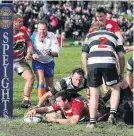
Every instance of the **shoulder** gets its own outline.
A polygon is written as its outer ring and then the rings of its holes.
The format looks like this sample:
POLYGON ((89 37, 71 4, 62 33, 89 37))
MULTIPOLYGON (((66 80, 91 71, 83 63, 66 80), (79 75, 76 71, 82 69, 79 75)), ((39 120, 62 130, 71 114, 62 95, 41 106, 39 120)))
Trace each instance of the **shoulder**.
POLYGON ((50 38, 55 38, 57 36, 52 32, 47 31, 47 37, 50 38))
POLYGON ((30 39, 33 40, 34 40, 37 35, 37 32, 35 32, 31 35, 30 39))
POLYGON ((118 23, 116 21, 112 20, 106 20, 106 25, 110 24, 113 25, 118 25, 118 23))
POLYGON ((72 82, 71 81, 71 77, 66 77, 64 78, 63 78, 59 80, 60 84, 62 87, 62 88, 66 89, 64 88, 67 88, 68 83, 72 82))
POLYGON ((81 100, 76 98, 72 98, 71 101, 73 106, 74 105, 78 104, 83 105, 84 104, 82 100, 81 102, 81 100))
POLYGON ((84 107, 84 105, 83 101, 80 100, 76 98, 72 98, 71 101, 72 109, 75 109, 80 110, 81 108, 81 111, 84 107))

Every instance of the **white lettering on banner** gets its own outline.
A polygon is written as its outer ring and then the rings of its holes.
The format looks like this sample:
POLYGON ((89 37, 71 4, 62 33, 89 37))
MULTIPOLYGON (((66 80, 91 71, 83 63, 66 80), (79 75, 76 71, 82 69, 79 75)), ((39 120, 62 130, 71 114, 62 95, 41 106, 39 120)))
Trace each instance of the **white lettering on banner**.
POLYGON ((1 100, 3 104, 3 116, 7 116, 8 114, 7 106, 10 101, 9 90, 10 90, 9 87, 9 79, 7 75, 7 70, 9 63, 9 55, 5 52, 9 50, 9 46, 8 42, 9 42, 8 36, 8 32, 4 32, 3 35, 2 48, 3 46, 2 55, 2 64, 4 72, 2 73, 4 74, 2 79, 1 82, 2 90, 1 88, 2 96, 1 100))

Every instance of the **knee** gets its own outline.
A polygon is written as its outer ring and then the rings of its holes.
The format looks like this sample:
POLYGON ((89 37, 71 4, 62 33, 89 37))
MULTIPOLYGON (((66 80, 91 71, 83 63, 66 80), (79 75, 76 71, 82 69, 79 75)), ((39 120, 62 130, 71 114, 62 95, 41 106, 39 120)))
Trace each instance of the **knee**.
POLYGON ((33 75, 34 74, 29 74, 28 79, 27 77, 27 81, 31 83, 32 85, 34 83, 35 79, 33 75))

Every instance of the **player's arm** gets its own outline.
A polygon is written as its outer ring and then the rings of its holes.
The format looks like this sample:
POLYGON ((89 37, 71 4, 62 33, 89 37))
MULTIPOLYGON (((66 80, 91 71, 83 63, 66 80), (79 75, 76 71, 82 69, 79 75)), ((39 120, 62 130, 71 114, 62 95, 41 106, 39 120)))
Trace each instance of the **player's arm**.
POLYGON ((124 40, 121 32, 119 27, 118 23, 114 21, 113 23, 114 25, 114 32, 117 37, 122 41, 123 44, 124 42, 124 40))
POLYGON ((87 38, 85 41, 85 44, 82 49, 82 53, 81 58, 83 66, 86 76, 87 76, 88 72, 88 56, 89 48, 87 43, 86 45, 87 40, 86 42, 87 38))
POLYGON ((25 58, 27 59, 31 59, 33 50, 32 42, 31 42, 30 38, 26 32, 25 31, 25 36, 27 48, 27 53, 25 58))
POLYGON ((123 43, 124 41, 123 37, 120 31, 116 31, 118 32, 115 32, 115 34, 123 43))
POLYGON ((53 96, 54 95, 50 92, 52 91, 49 91, 43 95, 40 99, 37 105, 37 107, 39 107, 43 106, 46 101, 47 101, 49 97, 53 96))
POLYGON ((52 42, 51 51, 49 52, 50 56, 54 57, 58 57, 60 52, 60 47, 57 39, 55 34, 53 34, 52 40, 51 44, 52 42))
POLYGON ((116 51, 119 59, 120 73, 119 71, 120 81, 122 81, 123 80, 124 74, 125 61, 124 52, 125 52, 123 46, 122 42, 119 38, 117 41, 116 51))
POLYGON ((37 107, 27 112, 26 114, 28 117, 32 117, 37 113, 42 114, 47 113, 55 111, 54 110, 52 106, 48 106, 50 107, 41 107, 39 108, 37 107))
POLYGON ((128 51, 133 51, 134 50, 134 46, 127 46, 129 47, 124 47, 125 51, 125 53, 130 52, 128 51))
POLYGON ((88 62, 87 64, 88 55, 84 53, 83 52, 81 58, 83 66, 86 76, 87 76, 88 72, 88 62))
POLYGON ((43 95, 39 101, 37 106, 39 107, 43 106, 43 105, 49 97, 53 96, 58 92, 61 90, 62 90, 61 83, 62 85, 61 81, 57 81, 55 84, 55 86, 49 91, 43 95))
POLYGON ((48 118, 48 121, 51 122, 62 124, 77 124, 80 118, 80 115, 74 115, 70 118, 66 119, 64 119, 50 118, 48 118))
POLYGON ((122 78, 121 81, 123 78, 124 74, 125 60, 124 53, 120 52, 118 54, 119 59, 120 71, 119 76, 120 74, 120 78, 122 78))

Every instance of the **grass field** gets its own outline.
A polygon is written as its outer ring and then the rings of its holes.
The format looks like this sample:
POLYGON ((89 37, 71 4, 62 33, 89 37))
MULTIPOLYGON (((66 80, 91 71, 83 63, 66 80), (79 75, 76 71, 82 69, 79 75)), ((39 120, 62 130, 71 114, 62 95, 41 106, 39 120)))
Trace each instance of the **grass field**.
MULTIPOLYGON (((133 134, 133 130, 132 126, 128 126, 124 124, 124 123, 120 121, 117 126, 113 126, 109 124, 106 122, 101 122, 97 123, 98 127, 92 130, 88 128, 86 128, 86 124, 70 125, 64 125, 48 123, 42 122, 43 123, 33 124, 25 124, 23 121, 23 117, 27 110, 23 109, 20 109, 20 104, 23 98, 23 92, 24 82, 15 72, 14 74, 14 119, 12 120, 1 118, 0 121, 0 136, 132 136, 133 134)), ((80 66, 81 67, 82 66, 81 59, 81 47, 66 47, 61 49, 60 57, 55 59, 56 66, 55 67, 55 78, 54 82, 61 78, 62 77, 69 75, 73 68, 80 66)), ((37 82, 35 82, 31 97, 32 106, 36 104, 38 100, 36 90, 36 86, 37 82)), ((125 55, 126 59, 127 60, 132 54, 133 53, 129 53, 125 55)), ((82 94, 85 95, 85 91, 83 89, 82 94)))

